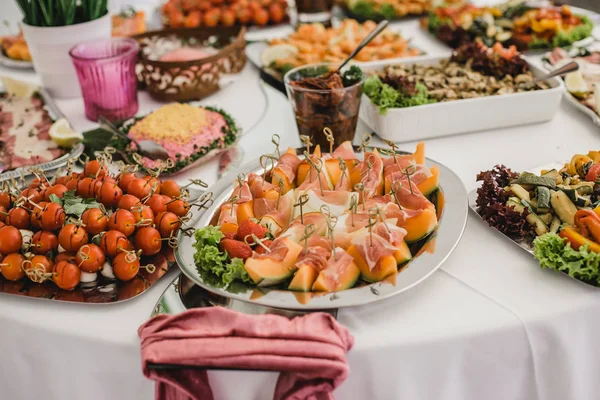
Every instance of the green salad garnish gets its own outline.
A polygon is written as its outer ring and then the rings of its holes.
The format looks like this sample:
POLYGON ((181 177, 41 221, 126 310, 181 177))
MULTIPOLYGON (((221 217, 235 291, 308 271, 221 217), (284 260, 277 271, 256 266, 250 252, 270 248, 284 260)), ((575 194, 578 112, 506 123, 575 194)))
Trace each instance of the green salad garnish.
POLYGON ((227 253, 219 249, 219 244, 224 235, 216 226, 208 226, 201 229, 197 229, 194 234, 195 242, 193 246, 195 250, 194 259, 199 272, 210 272, 224 284, 229 284, 236 280, 247 282, 252 282, 245 269, 243 260, 239 258, 234 258, 230 260, 227 253))
POLYGON ((536 238, 533 243, 534 247, 533 253, 542 268, 548 268, 563 272, 574 278, 599 285, 600 283, 600 254, 589 251, 587 245, 581 247, 577 250, 573 249, 568 241, 555 233, 548 233, 536 238))
POLYGON ((364 87, 364 92, 377 107, 380 114, 385 115, 388 109, 393 108, 403 108, 434 103, 438 102, 434 99, 429 97, 426 86, 419 84, 414 84, 404 81, 398 77, 393 77, 396 88, 382 81, 380 77, 376 75, 372 75, 365 80, 364 87))

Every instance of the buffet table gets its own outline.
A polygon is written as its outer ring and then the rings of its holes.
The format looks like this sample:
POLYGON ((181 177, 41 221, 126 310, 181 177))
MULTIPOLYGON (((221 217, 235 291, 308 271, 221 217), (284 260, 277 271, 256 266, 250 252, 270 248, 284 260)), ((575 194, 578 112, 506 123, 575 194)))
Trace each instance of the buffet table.
MULTIPOLYGON (((534 259, 485 226, 479 219, 470 216, 462 241, 442 268, 419 286, 396 297, 365 306, 339 310, 338 320, 352 332, 357 342, 347 357, 352 373, 335 393, 338 399, 417 399, 421 400, 596 399, 600 389, 597 339, 600 329, 594 312, 600 311, 599 291, 551 271, 541 270, 534 259)), ((177 275, 173 270, 157 284, 134 300, 112 305, 74 304, 0 295, 0 317, 1 391, 3 399, 152 399, 154 385, 142 376, 137 327, 147 320, 162 292, 177 275)), ((475 174, 501 163, 522 170, 598 147, 600 128, 563 101, 556 117, 548 123, 482 132, 426 141, 428 156, 455 170, 469 191, 475 187, 475 174)), ((291 107, 282 94, 258 81, 258 70, 248 64, 237 82, 202 103, 226 107, 247 131, 240 143, 247 161, 258 157, 270 143, 272 133, 281 135, 281 146, 299 145, 291 107)), ((217 399, 258 400, 271 398, 277 375, 273 373, 219 371, 208 374, 217 399)), ((449 51, 419 31, 415 20, 396 24, 430 54, 449 51)), ((57 103, 78 130, 94 126, 83 118, 82 105, 73 101, 57 103)), ((35 81, 34 74, 2 69, 1 74, 35 81)), ((140 111, 149 111, 155 104, 143 93, 140 111)), ((203 166, 185 175, 203 177, 203 166)), ((401 150, 413 150, 416 143, 403 143, 401 150)), ((363 125, 358 126, 359 136, 367 130, 363 125)))

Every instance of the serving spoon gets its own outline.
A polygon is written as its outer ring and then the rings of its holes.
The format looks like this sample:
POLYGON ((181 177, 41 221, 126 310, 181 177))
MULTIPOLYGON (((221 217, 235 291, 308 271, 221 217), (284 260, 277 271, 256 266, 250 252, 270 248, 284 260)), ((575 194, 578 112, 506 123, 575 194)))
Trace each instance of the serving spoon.
POLYGON ((576 61, 572 61, 552 71, 545 75, 538 77, 534 79, 528 83, 527 87, 531 87, 538 83, 552 78, 557 76, 561 76, 579 70, 579 65, 576 61))
POLYGON ((335 72, 340 72, 343 67, 351 60, 367 45, 388 26, 389 22, 387 20, 383 20, 360 42, 354 50, 342 63, 335 72))
POLYGON ((137 141, 129 137, 118 129, 115 125, 102 116, 100 116, 98 120, 102 128, 122 138, 133 142, 136 146, 138 152, 142 155, 147 157, 152 160, 165 160, 170 157, 167 151, 162 146, 155 142, 150 140, 145 140, 137 141))

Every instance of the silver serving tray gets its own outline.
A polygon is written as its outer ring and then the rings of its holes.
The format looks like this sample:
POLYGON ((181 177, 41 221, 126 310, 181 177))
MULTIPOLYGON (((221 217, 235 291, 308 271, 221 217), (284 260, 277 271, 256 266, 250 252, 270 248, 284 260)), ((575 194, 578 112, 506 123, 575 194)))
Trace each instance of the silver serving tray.
MULTIPOLYGON (((180 273, 165 290, 156 304, 151 314, 151 317, 162 314, 175 315, 193 308, 224 307, 232 310, 251 315, 270 314, 282 315, 290 318, 303 315, 311 311, 287 310, 267 307, 243 301, 233 299, 215 294, 197 285, 184 275, 180 273)), ((337 318, 337 309, 330 309, 325 311, 337 318)))
MULTIPOLYGON (((66 165, 67 161, 72 158, 77 159, 81 156, 84 150, 84 146, 83 143, 77 143, 69 152, 56 159, 40 164, 21 167, 6 172, 0 173, 0 181, 8 180, 12 178, 18 178, 22 176, 31 176, 29 169, 33 167, 40 169, 44 172, 54 171, 55 170, 66 165)), ((65 118, 64 114, 61 112, 45 89, 38 87, 37 90, 41 97, 52 121, 62 118, 65 118)), ((0 93, 3 92, 3 88, 0 83, 0 93)))
MULTIPOLYGON (((445 204, 437 232, 437 240, 429 242, 430 246, 436 245, 433 253, 424 252, 414 259, 396 275, 387 278, 383 281, 333 293, 297 292, 259 287, 250 287, 243 289, 238 286, 233 288, 219 288, 205 281, 196 268, 193 248, 194 238, 183 234, 179 234, 179 247, 175 254, 176 260, 182 271, 191 281, 210 292, 230 299, 239 300, 272 308, 304 311, 333 309, 368 304, 403 292, 419 284, 437 270, 448 257, 460 240, 466 224, 468 211, 466 189, 457 175, 440 163, 427 159, 425 164, 430 167, 437 165, 440 169, 441 191, 444 197, 445 204)), ((189 225, 195 229, 204 228, 216 219, 220 206, 230 197, 234 189, 232 183, 239 173, 255 172, 261 174, 263 170, 257 160, 233 172, 209 189, 213 192, 214 203, 207 211, 194 215, 189 225)))

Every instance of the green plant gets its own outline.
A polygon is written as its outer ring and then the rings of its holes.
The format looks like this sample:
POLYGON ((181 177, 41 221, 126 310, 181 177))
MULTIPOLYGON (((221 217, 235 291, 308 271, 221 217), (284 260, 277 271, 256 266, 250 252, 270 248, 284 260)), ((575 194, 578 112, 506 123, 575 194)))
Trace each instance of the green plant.
POLYGON ((91 21, 99 18, 107 14, 107 0, 14 0, 24 16, 23 22, 29 25, 42 27, 63 26, 76 24, 91 21))

